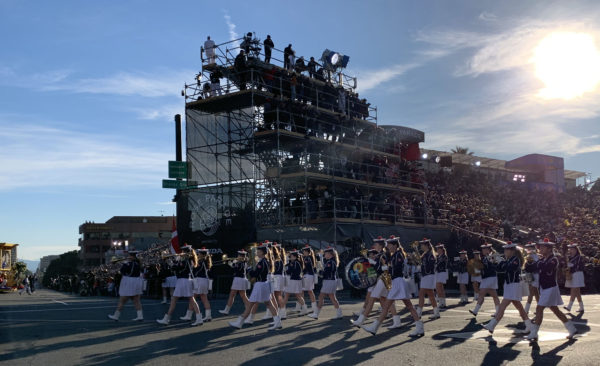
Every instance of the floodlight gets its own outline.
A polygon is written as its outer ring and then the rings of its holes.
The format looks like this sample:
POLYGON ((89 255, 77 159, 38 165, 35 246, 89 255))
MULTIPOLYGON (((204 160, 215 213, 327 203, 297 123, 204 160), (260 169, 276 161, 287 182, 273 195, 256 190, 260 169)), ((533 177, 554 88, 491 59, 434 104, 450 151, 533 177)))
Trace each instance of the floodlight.
POLYGON ((422 157, 423 159, 427 159, 428 158, 428 154, 426 153, 424 153, 423 155, 422 153, 422 157))
POLYGON ((478 168, 481 164, 481 162, 480 161, 476 161, 475 164, 478 168))
POLYGON ((434 156, 434 159, 435 163, 439 163, 441 160, 440 156, 436 156, 438 155, 434 156))

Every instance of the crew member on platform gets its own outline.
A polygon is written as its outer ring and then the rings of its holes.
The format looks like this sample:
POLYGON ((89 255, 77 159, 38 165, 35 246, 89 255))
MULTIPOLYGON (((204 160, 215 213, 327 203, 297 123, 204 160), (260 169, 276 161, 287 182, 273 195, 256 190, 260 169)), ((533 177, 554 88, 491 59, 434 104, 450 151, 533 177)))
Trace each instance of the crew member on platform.
POLYGON ((538 332, 543 320, 543 312, 546 307, 550 307, 551 310, 564 325, 569 333, 567 338, 572 338, 577 332, 575 325, 560 311, 559 306, 563 304, 560 293, 557 280, 557 275, 559 267, 559 262, 553 253, 553 248, 555 244, 545 237, 544 241, 539 243, 541 260, 526 265, 529 267, 536 267, 540 276, 539 280, 540 284, 540 297, 536 309, 536 316, 534 324, 531 325, 531 333, 524 338, 534 341, 538 339, 538 332))
POLYGON ((294 294, 302 309, 306 307, 302 293, 302 274, 304 263, 300 257, 299 252, 296 250, 289 252, 289 261, 285 270, 286 275, 288 276, 284 290, 285 294, 283 298, 283 302, 279 306, 279 316, 284 319, 287 317, 286 305, 291 294, 294 294))
POLYGON ((579 308, 577 312, 584 313, 584 306, 581 295, 581 288, 585 287, 584 276, 584 259, 578 245, 574 243, 567 246, 568 248, 567 277, 565 284, 565 288, 570 288, 570 300, 568 305, 564 307, 569 313, 576 298, 579 304, 579 308))
POLYGON ((128 300, 132 301, 137 312, 137 316, 132 320, 137 321, 143 321, 143 312, 140 297, 142 290, 142 279, 140 276, 140 263, 137 257, 137 251, 129 251, 127 254, 127 258, 121 267, 120 272, 122 277, 119 289, 119 296, 120 296, 116 311, 107 317, 118 322, 122 308, 128 300))
POLYGON ((188 245, 184 245, 181 249, 183 254, 176 256, 178 260, 173 267, 177 277, 177 282, 168 311, 162 319, 155 320, 160 324, 168 325, 170 322, 173 311, 174 312, 178 299, 182 297, 188 299, 189 306, 192 308, 196 315, 196 321, 192 323, 192 326, 201 325, 203 324, 202 315, 193 295, 193 291, 194 281, 192 276, 194 268, 198 267, 198 258, 192 247, 188 245))
POLYGON ((439 308, 446 308, 446 296, 444 287, 448 279, 448 259, 446 250, 444 244, 440 244, 436 245, 436 251, 437 253, 436 258, 435 279, 436 285, 437 299, 439 302, 439 308))
POLYGON ((480 251, 476 250, 473 250, 473 258, 468 261, 468 267, 469 273, 471 277, 471 282, 473 287, 474 297, 473 301, 477 301, 479 298, 480 285, 482 280, 481 273, 482 268, 483 270, 483 264, 481 258, 480 251))
POLYGON ((264 244, 257 247, 258 262, 255 267, 250 270, 250 277, 256 279, 249 300, 250 304, 241 316, 234 322, 229 322, 229 325, 238 329, 242 328, 244 321, 251 313, 252 308, 254 304, 263 303, 267 306, 273 315, 274 323, 270 330, 273 330, 282 328, 281 320, 277 313, 277 309, 271 304, 271 286, 268 280, 268 274, 273 272, 273 261, 268 261, 267 258, 271 256, 269 250, 264 244))
POLYGON ((323 282, 318 300, 318 305, 309 316, 317 320, 324 303, 325 296, 328 296, 333 305, 336 310, 336 314, 333 319, 341 319, 343 316, 339 303, 336 297, 337 285, 338 279, 337 274, 337 270, 339 266, 339 257, 337 251, 331 247, 327 247, 323 253, 324 257, 323 272, 322 274, 323 278, 323 282))
MULTIPOLYGON (((539 274, 536 266, 525 266, 525 270, 526 280, 528 288, 528 296, 527 301, 524 308, 526 313, 529 314, 530 309, 533 298, 535 297, 537 303, 539 300, 539 274)), ((530 263, 537 262, 539 259, 537 252, 535 243, 530 242, 524 246, 527 252, 526 263, 530 263)))
POLYGON ((263 44, 264 46, 265 58, 264 62, 268 64, 269 63, 271 58, 272 50, 275 47, 270 35, 267 35, 267 37, 264 41, 263 44))
POLYGON ((459 304, 465 304, 469 302, 467 291, 467 286, 469 282, 469 274, 467 269, 468 259, 466 250, 460 250, 459 253, 459 259, 456 263, 456 272, 458 273, 457 280, 458 285, 459 283, 460 296, 460 300, 459 304))
MULTIPOLYGON (((307 292, 309 296, 311 303, 311 311, 313 312, 317 309, 317 305, 316 298, 314 293, 315 279, 316 279, 315 272, 316 261, 315 254, 308 243, 302 250, 302 259, 304 263, 303 278, 303 292, 307 292)), ((305 304, 301 310, 301 315, 305 315, 309 313, 309 310, 305 304)), ((304 293, 302 296, 304 297, 304 293)))
MULTIPOLYGON (((194 286, 193 290, 194 296, 199 295, 205 310, 205 317, 201 320, 208 321, 212 320, 210 303, 207 296, 209 291, 210 283, 209 275, 212 265, 212 258, 207 249, 204 247, 197 251, 198 257, 198 265, 193 269, 194 281, 194 286)), ((181 320, 191 320, 193 308, 189 307, 186 316, 181 320)))
MULTIPOLYGON (((383 309, 379 317, 370 325, 361 327, 375 335, 382 322, 384 321, 391 307, 394 307, 395 300, 402 300, 402 301, 411 314, 416 325, 415 329, 408 336, 415 337, 424 335, 424 327, 422 322, 410 299, 410 293, 406 282, 404 278, 404 270, 406 254, 401 246, 399 239, 392 237, 386 241, 390 258, 388 266, 384 266, 389 270, 392 280, 391 288, 383 305, 383 309)), ((400 315, 393 315, 393 325, 387 328, 392 329, 401 327, 401 322, 400 315)))
POLYGON ((503 299, 493 318, 486 324, 483 327, 492 333, 497 325, 501 320, 508 305, 512 303, 514 307, 518 310, 519 314, 524 322, 526 327, 524 331, 519 331, 519 333, 530 333, 532 324, 522 305, 522 287, 520 282, 521 274, 521 270, 524 264, 523 254, 516 244, 509 241, 503 247, 505 260, 502 260, 497 266, 498 272, 505 272, 505 281, 503 289, 503 299))
POLYGON ((436 287, 436 278, 435 271, 436 259, 431 242, 427 238, 419 242, 420 248, 423 253, 421 256, 421 275, 419 295, 419 304, 417 310, 419 318, 421 317, 425 295, 428 296, 433 308, 433 314, 429 319, 436 319, 440 318, 439 308, 434 295, 434 290, 436 287))
MULTIPOLYGON (((376 251, 377 249, 377 254, 374 260, 368 260, 373 265, 378 276, 377 282, 373 287, 367 299, 363 314, 360 314, 357 320, 349 320, 353 325, 360 327, 371 311, 376 300, 379 300, 382 307, 385 302, 388 291, 382 279, 382 275, 387 269, 387 264, 389 260, 387 252, 385 249, 386 243, 382 237, 379 237, 373 241, 373 246, 376 251)), ((396 315, 395 307, 391 307, 390 310, 392 315, 396 315)))
POLYGON ((481 248, 483 256, 482 261, 483 266, 482 273, 482 281, 480 285, 480 289, 477 303, 474 309, 469 311, 476 317, 485 299, 485 295, 488 294, 492 296, 495 306, 496 314, 498 310, 500 302, 497 294, 498 284, 497 272, 495 263, 497 254, 493 249, 491 244, 483 244, 481 248))
POLYGON ((215 43, 211 39, 209 35, 204 43, 204 48, 207 58, 208 64, 213 64, 216 62, 215 47, 215 43))
POLYGON ((239 295, 247 309, 249 306, 249 301, 245 291, 249 288, 249 283, 246 278, 247 266, 247 252, 242 249, 237 252, 237 259, 230 264, 233 269, 233 280, 228 300, 224 310, 219 310, 220 314, 228 315, 233 304, 236 294, 240 294, 239 295))

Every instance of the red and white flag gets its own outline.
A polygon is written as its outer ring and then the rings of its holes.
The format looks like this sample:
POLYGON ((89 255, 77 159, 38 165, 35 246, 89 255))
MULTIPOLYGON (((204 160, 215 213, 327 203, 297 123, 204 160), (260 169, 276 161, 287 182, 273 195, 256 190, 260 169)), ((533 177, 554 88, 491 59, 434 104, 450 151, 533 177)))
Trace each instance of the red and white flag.
POLYGON ((178 237, 177 230, 175 222, 175 218, 173 218, 172 233, 171 239, 170 242, 170 250, 172 254, 176 254, 181 253, 181 249, 180 249, 178 237))

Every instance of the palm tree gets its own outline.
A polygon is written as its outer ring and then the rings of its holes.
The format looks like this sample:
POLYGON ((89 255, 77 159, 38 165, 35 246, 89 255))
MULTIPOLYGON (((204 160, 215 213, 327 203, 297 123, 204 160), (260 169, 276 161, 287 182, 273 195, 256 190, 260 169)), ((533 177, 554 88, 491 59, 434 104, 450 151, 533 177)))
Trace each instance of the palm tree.
POLYGON ((469 149, 470 148, 457 146, 453 149, 451 149, 451 152, 457 154, 472 155, 470 156, 474 155, 474 153, 473 151, 469 151, 469 149))

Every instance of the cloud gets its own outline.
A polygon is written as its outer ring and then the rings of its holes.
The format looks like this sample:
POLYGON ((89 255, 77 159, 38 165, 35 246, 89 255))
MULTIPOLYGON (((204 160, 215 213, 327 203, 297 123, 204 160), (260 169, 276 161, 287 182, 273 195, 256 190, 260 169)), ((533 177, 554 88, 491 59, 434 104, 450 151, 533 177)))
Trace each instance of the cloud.
POLYGON ((224 17, 226 23, 228 28, 229 36, 230 41, 236 41, 234 42, 233 43, 234 47, 239 47, 239 41, 237 41, 240 37, 236 31, 236 26, 231 20, 231 18, 227 12, 225 12, 224 17))
POLYGON ((28 122, 26 117, 0 116, 0 140, 4 142, 0 154, 0 190, 10 190, 31 187, 60 186, 111 187, 130 188, 143 186, 158 187, 166 171, 166 164, 171 154, 160 152, 155 148, 135 147, 130 139, 125 139, 119 136, 104 134, 93 134, 58 128, 28 122))
POLYGON ((184 115, 185 108, 182 101, 182 103, 172 104, 166 104, 161 106, 141 108, 133 108, 132 110, 137 113, 140 119, 145 120, 159 120, 172 121, 175 114, 179 114, 184 115))
POLYGON ((411 63, 407 64, 398 64, 383 68, 374 70, 368 70, 356 72, 358 81, 357 84, 357 92, 365 92, 375 88, 384 83, 392 81, 399 76, 403 75, 406 72, 419 66, 419 63, 411 63))
POLYGON ((490 12, 485 11, 481 13, 480 13, 478 17, 480 20, 490 22, 496 21, 498 18, 496 15, 490 12))

